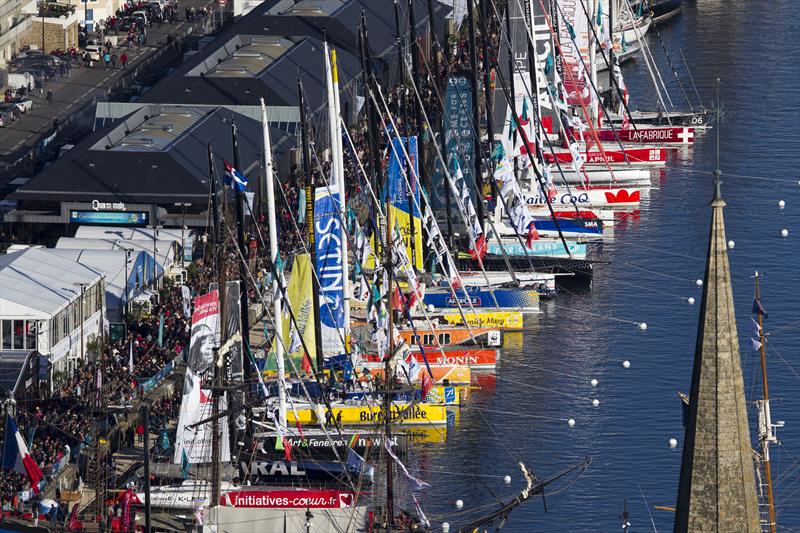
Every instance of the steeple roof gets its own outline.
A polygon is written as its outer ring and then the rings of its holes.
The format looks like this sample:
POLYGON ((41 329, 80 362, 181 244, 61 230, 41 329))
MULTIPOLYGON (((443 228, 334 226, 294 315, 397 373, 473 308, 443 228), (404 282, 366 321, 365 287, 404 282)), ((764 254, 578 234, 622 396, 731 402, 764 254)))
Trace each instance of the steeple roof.
POLYGON ((754 455, 751 445, 731 282, 731 273, 727 253, 723 209, 726 205, 721 196, 718 170, 712 206, 712 218, 702 301, 696 345, 688 416, 684 441, 678 498, 674 529, 675 533, 702 532, 760 533, 760 528, 754 471, 754 455))

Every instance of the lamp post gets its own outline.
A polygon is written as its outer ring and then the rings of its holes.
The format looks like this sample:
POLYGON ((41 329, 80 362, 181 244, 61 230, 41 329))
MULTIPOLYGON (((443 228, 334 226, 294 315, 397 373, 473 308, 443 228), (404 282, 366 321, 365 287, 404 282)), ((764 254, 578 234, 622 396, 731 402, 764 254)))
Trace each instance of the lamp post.
POLYGON ((185 267, 184 258, 185 260, 185 232, 186 228, 185 221, 185 215, 186 207, 191 207, 191 203, 180 202, 176 202, 174 205, 182 208, 181 229, 181 267, 185 267))
POLYGON ((124 292, 124 306, 122 309, 122 313, 124 328, 124 337, 127 338, 128 332, 128 319, 127 317, 129 309, 129 275, 128 264, 130 257, 130 253, 134 250, 129 248, 122 248, 125 254, 124 257, 125 279, 124 292))
POLYGON ((79 313, 80 331, 81 359, 85 358, 86 356, 84 341, 84 296, 87 283, 83 282, 79 282, 72 284, 80 287, 79 313))

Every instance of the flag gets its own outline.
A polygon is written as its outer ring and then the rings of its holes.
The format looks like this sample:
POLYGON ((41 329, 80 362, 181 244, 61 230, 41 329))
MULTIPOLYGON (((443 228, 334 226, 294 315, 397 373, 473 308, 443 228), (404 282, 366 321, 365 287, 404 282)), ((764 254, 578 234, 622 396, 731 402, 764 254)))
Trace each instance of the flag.
POLYGON ((421 366, 414 356, 415 355, 411 354, 408 363, 408 369, 409 377, 410 381, 415 382, 421 371, 421 366))
POLYGON ((129 350, 128 370, 129 376, 133 374, 134 365, 133 352, 133 342, 132 340, 130 341, 129 350))
POLYGON ((247 179, 243 174, 232 166, 228 161, 224 160, 224 165, 225 169, 224 176, 224 183, 232 187, 235 185, 236 189, 240 192, 244 192, 248 184, 247 179))
POLYGON ((352 447, 348 447, 348 454, 346 464, 346 466, 354 472, 358 473, 362 472, 365 466, 365 462, 364 458, 359 455, 352 447))
POLYGON ((191 292, 190 288, 186 285, 182 285, 181 290, 183 309, 184 315, 188 320, 191 316, 191 292))
POLYGON ((420 524, 425 527, 430 527, 430 523, 423 511, 418 501, 417 500, 416 495, 412 494, 413 499, 420 524))
MULTIPOLYGON (((453 158, 455 179, 448 179, 451 191, 455 197, 457 206, 466 224, 470 240, 470 254, 472 258, 481 261, 487 252, 488 246, 484 237, 481 222, 478 217, 472 202, 469 190, 457 159, 453 158)), ((483 201, 480 197, 478 201, 483 201)))
POLYGON ((431 486, 428 483, 411 475, 404 464, 400 460, 392 450, 392 445, 389 439, 385 437, 384 441, 385 447, 388 453, 406 477, 412 484, 412 491, 417 491, 431 486))
POLYGON ((39 494, 39 484, 43 477, 42 473, 37 464, 28 451, 28 447, 19 431, 14 419, 8 414, 6 420, 5 442, 3 456, 3 468, 27 475, 34 493, 39 494))
POLYGON ((158 342, 158 347, 161 348, 163 347, 164 323, 164 316, 163 311, 160 315, 159 319, 158 342))
POLYGON ((758 351, 762 348, 762 343, 759 341, 752 338, 750 338, 751 347, 754 351, 758 351))
POLYGON ((753 322, 754 326, 754 334, 760 337, 762 333, 762 329, 758 322, 753 318, 751 316, 751 321, 753 322))
POLYGON ((183 479, 187 479, 189 475, 190 464, 188 458, 187 454, 185 449, 182 449, 181 468, 181 475, 183 479))
POLYGON ((759 299, 758 298, 754 298, 752 310, 752 314, 761 315, 766 319, 768 318, 768 314, 764 309, 759 299))
POLYGON ((432 380, 430 376, 427 372, 422 374, 421 385, 421 398, 423 402, 426 400, 427 396, 433 385, 432 380))
POLYGON ((79 504, 75 504, 72 509, 68 523, 67 529, 73 531, 79 531, 83 530, 83 524, 78 518, 78 511, 80 506, 79 504))

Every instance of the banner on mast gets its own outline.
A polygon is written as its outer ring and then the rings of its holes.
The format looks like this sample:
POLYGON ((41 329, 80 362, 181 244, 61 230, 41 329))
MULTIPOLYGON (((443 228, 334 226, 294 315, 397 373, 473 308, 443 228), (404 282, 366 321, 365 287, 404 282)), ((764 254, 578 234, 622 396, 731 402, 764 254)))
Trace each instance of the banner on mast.
MULTIPOLYGON (((443 155, 448 164, 454 153, 462 164, 462 169, 473 203, 475 203, 478 197, 475 187, 475 181, 473 177, 474 168, 473 164, 475 136, 472 126, 472 101, 471 82, 466 76, 450 76, 447 81, 447 87, 445 97, 444 129, 445 135, 445 151, 443 155)), ((441 160, 437 157, 435 161, 435 167, 432 180, 431 202, 439 220, 444 221, 444 210, 446 206, 446 196, 449 192, 449 187, 445 179, 445 175, 441 160)))
POLYGON ((422 269, 421 217, 419 212, 420 200, 417 136, 395 138, 392 141, 392 147, 388 170, 388 176, 387 183, 391 217, 394 227, 399 231, 405 245, 407 257, 412 261, 414 267, 418 270, 422 269), (403 145, 413 168, 409 170, 402 144, 403 145))
POLYGON ((191 323, 191 332, 188 362, 189 368, 194 372, 199 374, 211 367, 213 363, 213 349, 220 346, 220 318, 219 295, 217 289, 206 294, 195 297, 191 323))
POLYGON ((343 229, 339 214, 340 201, 338 192, 330 190, 326 187, 320 187, 315 190, 314 221, 316 261, 315 267, 319 283, 319 309, 322 343, 322 353, 325 360, 345 353, 344 292, 344 278, 347 274, 347 259, 343 253, 343 229))
MULTIPOLYGON (((212 416, 212 391, 208 389, 203 389, 200 377, 187 367, 184 383, 184 388, 177 428, 175 448, 173 458, 173 463, 182 464, 184 451, 190 464, 207 463, 212 461, 212 446, 214 437, 210 421, 198 426, 193 425, 212 416)), ((220 462, 230 462, 230 449, 228 423, 228 417, 221 418, 219 423, 222 429, 222 434, 220 446, 220 462)), ((227 400, 224 393, 218 402, 221 413, 227 409, 227 400)))

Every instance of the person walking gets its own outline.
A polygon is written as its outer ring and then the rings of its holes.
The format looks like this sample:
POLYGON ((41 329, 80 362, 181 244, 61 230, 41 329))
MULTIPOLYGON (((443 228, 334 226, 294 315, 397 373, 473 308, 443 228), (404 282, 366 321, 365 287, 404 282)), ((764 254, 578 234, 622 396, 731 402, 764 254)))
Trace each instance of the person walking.
POLYGON ((112 54, 110 60, 111 60, 112 68, 112 69, 116 69, 116 65, 118 60, 118 58, 116 54, 112 54))
POLYGON ((104 60, 106 70, 108 70, 109 66, 111 62, 111 57, 109 53, 109 52, 106 51, 103 55, 103 62, 104 60))
POLYGON ((52 105, 53 103, 53 91, 50 89, 48 89, 46 97, 47 100, 49 105, 52 105))
POLYGON ((125 69, 128 61, 128 57, 126 53, 124 52, 123 52, 120 57, 120 61, 122 65, 122 68, 125 69))

